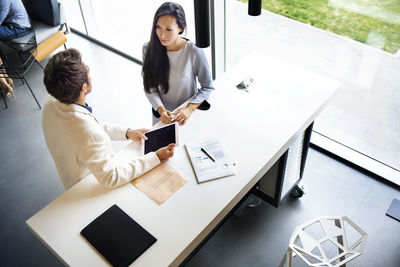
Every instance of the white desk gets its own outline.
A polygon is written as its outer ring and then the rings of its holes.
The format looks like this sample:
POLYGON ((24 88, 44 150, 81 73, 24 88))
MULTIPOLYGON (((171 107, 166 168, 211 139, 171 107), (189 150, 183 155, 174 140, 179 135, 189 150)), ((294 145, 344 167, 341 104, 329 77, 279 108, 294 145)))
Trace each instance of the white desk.
MULTIPOLYGON (((180 127, 180 141, 182 145, 176 148, 175 156, 167 162, 181 173, 189 181, 163 204, 159 206, 140 191, 130 184, 111 190, 104 188, 91 176, 84 179, 29 219, 27 223, 33 232, 65 263, 72 266, 102 266, 108 263, 89 244, 79 233, 84 227, 112 205, 116 204, 159 240, 133 262, 132 266, 175 266, 180 264, 245 195, 288 148, 291 142, 310 125, 326 104, 339 84, 338 82, 264 55, 255 53, 241 62, 231 71, 215 82, 216 89, 210 101, 212 106, 209 111, 195 111, 186 126, 180 127), (195 177, 184 147, 185 142, 219 135, 224 141, 230 157, 236 162, 237 175, 198 185, 195 177), (234 86, 250 74, 254 77, 254 84, 249 88, 249 92, 239 90, 234 86)), ((116 156, 121 160, 128 160, 138 155, 138 144, 131 143, 116 156)))

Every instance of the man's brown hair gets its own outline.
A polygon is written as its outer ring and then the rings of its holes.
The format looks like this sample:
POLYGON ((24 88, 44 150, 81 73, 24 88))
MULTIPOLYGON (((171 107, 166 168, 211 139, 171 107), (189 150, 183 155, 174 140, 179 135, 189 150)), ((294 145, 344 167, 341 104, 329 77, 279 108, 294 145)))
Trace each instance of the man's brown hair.
POLYGON ((76 102, 79 97, 81 89, 83 84, 88 82, 88 73, 87 68, 82 61, 80 52, 76 49, 70 48, 56 54, 50 59, 45 68, 44 73, 44 83, 49 94, 56 98, 62 103, 69 104, 76 102))

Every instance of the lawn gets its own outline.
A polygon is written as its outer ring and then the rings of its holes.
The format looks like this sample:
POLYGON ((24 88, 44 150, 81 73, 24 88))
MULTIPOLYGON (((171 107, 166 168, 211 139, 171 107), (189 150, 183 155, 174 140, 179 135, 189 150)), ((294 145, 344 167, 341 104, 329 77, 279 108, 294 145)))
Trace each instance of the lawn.
MULTIPOLYGON (((400 48, 400 0, 262 0, 263 9, 270 11, 325 30, 377 47, 391 53, 396 53, 400 48)), ((247 3, 247 0, 238 0, 247 3)))

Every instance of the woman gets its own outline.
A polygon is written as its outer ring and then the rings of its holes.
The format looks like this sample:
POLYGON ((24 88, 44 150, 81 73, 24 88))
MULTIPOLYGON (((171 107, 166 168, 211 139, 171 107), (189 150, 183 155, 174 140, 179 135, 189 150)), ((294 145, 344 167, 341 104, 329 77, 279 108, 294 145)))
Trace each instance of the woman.
POLYGON ((208 64, 204 52, 191 41, 180 36, 184 31, 186 27, 186 23, 185 14, 183 8, 178 4, 170 2, 166 2, 160 6, 156 12, 154 17, 150 42, 146 43, 143 48, 143 68, 142 70, 145 93, 153 108, 153 124, 157 122, 160 118, 163 123, 170 123, 175 121, 182 125, 186 123, 192 113, 196 109, 208 109, 210 106, 207 101, 212 91, 214 90, 208 64), (191 99, 189 104, 184 107, 174 110, 189 99, 191 99), (199 81, 201 88, 197 88, 196 77, 199 81))

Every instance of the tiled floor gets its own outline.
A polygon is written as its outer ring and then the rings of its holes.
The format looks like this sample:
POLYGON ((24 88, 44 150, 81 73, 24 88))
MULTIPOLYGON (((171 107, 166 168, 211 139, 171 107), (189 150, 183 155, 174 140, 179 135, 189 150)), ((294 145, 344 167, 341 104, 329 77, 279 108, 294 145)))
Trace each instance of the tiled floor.
MULTIPOLYGON (((392 187, 311 149, 304 175, 304 181, 308 187, 308 193, 299 200, 290 199, 277 209, 265 203, 249 211, 240 218, 233 216, 226 223, 192 259, 186 266, 277 266, 287 248, 289 239, 294 227, 318 215, 347 215, 369 234, 366 248, 362 256, 352 262, 349 266, 378 266, 393 267, 398 266, 400 251, 400 223, 386 216, 385 212, 394 197, 400 199, 399 188, 392 187)), ((55 167, 42 137, 41 122, 41 113, 26 87, 16 80, 16 99, 8 101, 9 109, 0 109, 0 121, 1 127, 0 146, 3 152, 0 156, 1 167, 0 178, 0 266, 62 266, 61 262, 30 231, 25 221, 62 193, 63 188, 58 178, 55 167)), ((78 47, 82 52, 84 60, 90 67, 94 83, 93 91, 88 100, 98 118, 116 123, 133 127, 151 127, 150 107, 141 89, 140 66, 71 34, 68 43, 69 47, 78 47)), ((27 78, 42 104, 46 94, 42 81, 43 76, 38 66, 33 66, 27 78)), ((125 142, 115 143, 116 151, 124 146, 125 142)))

